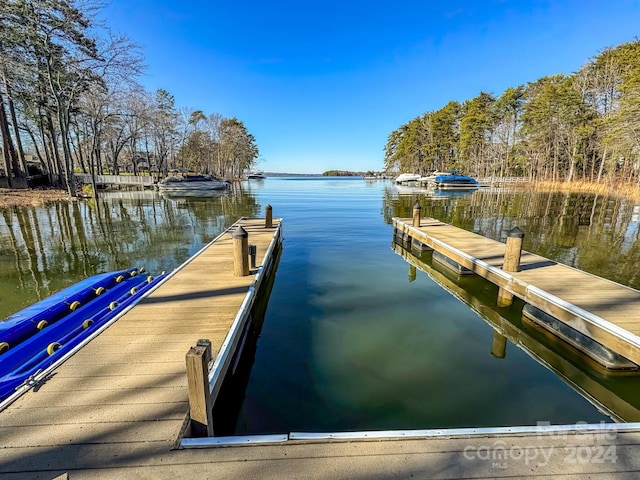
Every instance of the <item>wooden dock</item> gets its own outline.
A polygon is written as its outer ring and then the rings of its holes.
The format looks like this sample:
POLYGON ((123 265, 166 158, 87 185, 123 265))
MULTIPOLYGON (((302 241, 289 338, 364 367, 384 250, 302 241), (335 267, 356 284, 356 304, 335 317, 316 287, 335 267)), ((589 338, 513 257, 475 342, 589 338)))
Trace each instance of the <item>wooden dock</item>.
MULTIPOLYGON (((149 175, 145 176, 127 175, 95 175, 95 181, 97 185, 122 186, 139 186, 145 188, 152 188, 156 182, 154 177, 149 175)), ((90 174, 84 174, 76 173, 74 176, 77 182, 90 185, 92 180, 90 174)))
MULTIPOLYGON (((437 431, 390 439, 371 436, 370 441, 335 441, 309 440, 272 445, 230 446, 219 449, 176 449, 188 408, 185 355, 200 337, 212 340, 215 349, 225 344, 239 308, 251 292, 256 276, 234 277, 230 231, 225 233, 182 267, 140 303, 51 374, 50 378, 0 412, 0 477, 5 480, 40 479, 173 479, 177 478, 266 479, 430 478, 434 479, 553 478, 637 478, 640 462, 637 455, 640 433, 624 430, 617 431, 576 428, 547 432, 543 429, 513 427, 512 434, 499 436, 488 433, 437 431)), ((242 220, 252 244, 258 245, 257 265, 265 265, 266 246, 280 240, 280 222, 274 220, 274 229, 263 228, 262 221, 242 220)))
MULTIPOLYGON (((273 267, 273 256, 281 241, 281 221, 274 219, 271 228, 265 227, 265 219, 241 219, 236 225, 221 235, 165 279, 157 288, 69 359, 42 382, 16 400, 0 413, 0 474, 19 473, 29 478, 54 478, 46 472, 65 472, 79 468, 98 468, 156 457, 158 462, 175 447, 185 426, 189 407, 185 355, 199 339, 211 340, 214 359, 223 345, 231 341, 229 333, 232 328, 238 328, 249 314, 250 307, 267 265, 273 267), (249 243, 257 247, 256 267, 246 276, 234 276, 233 234, 240 225, 247 231, 249 243)), ((229 362, 225 357, 218 365, 229 362)))
POLYGON ((433 219, 419 219, 419 226, 413 227, 413 219, 403 219, 393 218, 393 224, 396 232, 414 239, 495 284, 502 289, 562 321, 614 351, 640 365, 640 291, 616 283, 530 253, 522 251, 519 272, 507 272, 502 269, 505 256, 505 244, 481 236, 433 219))

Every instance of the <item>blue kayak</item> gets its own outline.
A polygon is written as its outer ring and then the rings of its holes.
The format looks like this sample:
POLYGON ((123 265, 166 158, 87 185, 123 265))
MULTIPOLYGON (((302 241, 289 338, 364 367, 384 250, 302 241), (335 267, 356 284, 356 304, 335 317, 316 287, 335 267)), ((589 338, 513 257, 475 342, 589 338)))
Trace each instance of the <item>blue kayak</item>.
POLYGON ((0 323, 0 353, 11 348, 72 312, 82 305, 92 300, 125 279, 136 275, 141 272, 136 267, 131 269, 105 273, 93 276, 79 282, 48 297, 8 317, 0 323))
MULTIPOLYGON (((52 324, 30 336, 18 344, 0 354, 0 401, 6 399, 18 388, 29 381, 32 376, 50 366, 74 348, 130 305, 138 300, 149 290, 165 277, 165 273, 155 278, 142 274, 137 269, 120 272, 112 272, 108 275, 116 274, 115 278, 121 277, 108 288, 60 318, 52 324)), ((44 305, 44 301, 37 303, 44 305)))

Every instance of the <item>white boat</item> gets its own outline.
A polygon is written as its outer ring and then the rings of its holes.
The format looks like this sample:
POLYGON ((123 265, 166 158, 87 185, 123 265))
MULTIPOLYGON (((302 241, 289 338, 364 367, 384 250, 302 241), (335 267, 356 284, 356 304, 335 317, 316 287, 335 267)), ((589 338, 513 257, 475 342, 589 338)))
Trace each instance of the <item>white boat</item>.
POLYGON ((419 174, 407 173, 403 173, 398 176, 394 181, 396 184, 402 184, 410 182, 417 182, 420 177, 420 175, 419 174))
POLYGON ((267 177, 266 176, 263 171, 252 171, 247 174, 247 179, 264 179, 267 177))
POLYGON ((161 192, 187 192, 200 191, 223 190, 229 187, 230 181, 219 179, 211 175, 189 175, 187 176, 174 176, 168 177, 158 183, 158 187, 161 192))
POLYGON ((435 181, 437 176, 444 175, 449 175, 450 173, 451 172, 447 172, 435 171, 425 176, 421 176, 418 180, 418 183, 423 184, 421 185, 435 186, 435 181))
POLYGON ((454 174, 444 174, 442 175, 436 175, 434 182, 436 188, 440 190, 466 190, 477 189, 479 186, 477 180, 469 176, 454 174))

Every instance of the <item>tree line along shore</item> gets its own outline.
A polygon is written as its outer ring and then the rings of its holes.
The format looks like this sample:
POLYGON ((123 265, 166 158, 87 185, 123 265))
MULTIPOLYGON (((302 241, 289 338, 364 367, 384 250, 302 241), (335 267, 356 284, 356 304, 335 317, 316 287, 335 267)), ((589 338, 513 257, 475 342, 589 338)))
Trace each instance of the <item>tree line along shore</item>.
MULTIPOLYGON (((578 181, 569 182, 537 181, 523 184, 516 188, 525 188, 531 190, 552 192, 581 193, 628 199, 640 203, 640 189, 631 184, 601 184, 578 181)), ((45 205, 50 202, 68 200, 72 200, 67 191, 62 189, 47 188, 29 189, 10 189, 0 188, 0 210, 15 207, 35 207, 45 205)))
POLYGON ((500 96, 482 91, 474 98, 461 102, 451 101, 438 110, 425 113, 405 123, 389 134, 385 147, 384 163, 387 171, 423 173, 454 168, 477 177, 506 176, 526 177, 532 181, 571 182, 575 181, 600 185, 625 184, 636 185, 640 183, 640 65, 640 39, 613 47, 606 48, 589 60, 576 73, 546 76, 522 85, 506 89, 500 96))
POLYGON ((138 81, 144 70, 144 59, 139 46, 123 35, 114 35, 99 17, 102 4, 92 1, 57 0, 53 2, 27 2, 12 0, 0 3, 0 136, 0 187, 33 186, 32 177, 38 176, 41 183, 63 188, 75 197, 74 172, 109 174, 149 172, 163 177, 171 170, 195 171, 222 177, 238 178, 259 160, 259 150, 254 137, 240 119, 191 108, 178 108, 172 94, 161 88, 153 92, 146 91, 138 81))
MULTIPOLYGON (((65 189, 71 197, 76 195, 75 171, 94 174, 150 173, 160 178, 172 170, 194 171, 226 178, 238 178, 255 167, 261 157, 255 139, 240 119, 191 108, 179 108, 172 94, 165 89, 148 92, 137 82, 144 71, 142 49, 124 35, 113 35, 99 18, 99 3, 64 0, 41 3, 13 1, 0 2, 3 27, 0 31, 0 151, 0 187, 33 186, 32 179, 39 172, 49 185, 65 189)), ((477 177, 518 176, 527 178, 531 183, 554 182, 593 184, 595 190, 640 183, 640 39, 601 50, 572 75, 550 75, 506 90, 500 95, 484 92, 464 102, 451 101, 439 109, 418 116, 389 133, 384 149, 384 173, 401 172, 429 173, 434 170, 456 169, 477 177)))

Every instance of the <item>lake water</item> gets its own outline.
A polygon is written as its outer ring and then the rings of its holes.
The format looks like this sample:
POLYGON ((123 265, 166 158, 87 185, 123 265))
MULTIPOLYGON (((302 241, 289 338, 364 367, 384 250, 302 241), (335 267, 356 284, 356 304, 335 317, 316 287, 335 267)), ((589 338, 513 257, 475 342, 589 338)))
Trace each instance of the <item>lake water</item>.
POLYGON ((165 198, 154 192, 106 193, 100 200, 3 211, 0 220, 0 319, 92 273, 144 265, 151 273, 176 267, 241 216, 262 216, 266 204, 272 205, 274 217, 283 217, 284 244, 247 385, 225 394, 241 407, 227 415, 222 433, 235 434, 519 425, 611 421, 610 415, 626 420, 640 420, 639 377, 611 377, 521 322, 521 302, 503 310, 495 306, 496 287, 476 278, 456 278, 433 263, 429 254, 410 253, 394 243, 391 217, 409 217, 416 200, 422 204, 422 213, 501 241, 516 224, 525 231, 525 249, 634 287, 640 286, 636 270, 640 254, 638 239, 638 207, 628 202, 586 195, 543 194, 520 191, 481 190, 469 195, 437 198, 418 191, 401 194, 390 182, 335 178, 272 178, 244 183, 233 192, 206 198, 165 198), (504 359, 491 350, 501 339, 494 329, 509 333, 504 359), (406 258, 430 273, 411 267, 406 258))

